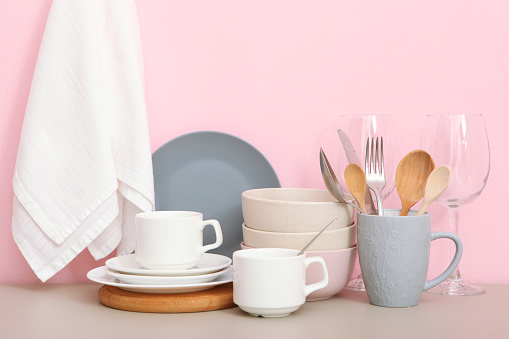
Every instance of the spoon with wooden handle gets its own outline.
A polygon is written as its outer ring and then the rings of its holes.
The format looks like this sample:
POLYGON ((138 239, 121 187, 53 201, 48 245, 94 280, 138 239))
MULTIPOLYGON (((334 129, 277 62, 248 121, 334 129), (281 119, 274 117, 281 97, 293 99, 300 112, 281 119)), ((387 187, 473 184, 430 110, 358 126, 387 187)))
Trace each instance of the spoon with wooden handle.
POLYGON ((345 181, 348 188, 350 192, 357 202, 359 208, 361 209, 362 213, 367 214, 366 209, 365 201, 366 183, 366 179, 364 170, 360 166, 355 163, 351 163, 346 167, 344 175, 345 181))
POLYGON ((415 150, 406 155, 400 162, 396 171, 395 181, 398 194, 402 203, 402 207, 400 216, 407 216, 409 209, 424 197, 424 191, 428 177, 435 168, 434 162, 430 155, 426 151, 420 150, 415 150))
POLYGON ((449 185, 451 177, 451 170, 449 166, 445 165, 441 165, 433 170, 429 176, 426 183, 424 196, 422 204, 417 213, 418 216, 424 214, 429 205, 433 202, 446 190, 449 185))

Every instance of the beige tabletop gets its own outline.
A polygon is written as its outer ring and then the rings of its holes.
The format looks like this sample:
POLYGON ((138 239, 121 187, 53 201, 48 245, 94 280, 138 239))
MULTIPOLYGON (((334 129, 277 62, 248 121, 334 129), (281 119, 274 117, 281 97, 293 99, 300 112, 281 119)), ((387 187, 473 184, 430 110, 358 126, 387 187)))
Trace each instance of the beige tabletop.
POLYGON ((100 284, 28 284, 24 285, 0 285, 0 338, 139 338, 143 339, 162 338, 306 338, 314 339, 323 338, 466 338, 509 338, 509 321, 507 305, 509 298, 509 285, 484 285, 487 291, 485 295, 470 297, 445 296, 423 293, 418 306, 409 308, 395 309, 371 306, 365 293, 344 291, 329 300, 305 303, 296 313, 284 318, 258 318, 247 315, 237 307, 219 311, 179 314, 153 314, 122 311, 106 307, 99 303, 97 295, 100 284))

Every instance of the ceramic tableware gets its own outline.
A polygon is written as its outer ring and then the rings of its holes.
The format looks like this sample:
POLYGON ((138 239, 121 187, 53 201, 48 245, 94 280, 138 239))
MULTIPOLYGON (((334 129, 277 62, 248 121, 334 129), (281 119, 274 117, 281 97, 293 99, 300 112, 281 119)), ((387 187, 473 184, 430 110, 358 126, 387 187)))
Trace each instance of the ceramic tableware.
POLYGON ((231 267, 224 273, 218 277, 213 281, 209 282, 194 284, 170 285, 133 284, 124 283, 106 273, 107 267, 103 266, 91 270, 87 274, 87 278, 97 283, 120 288, 128 291, 142 293, 151 293, 155 294, 164 293, 188 293, 201 291, 209 289, 219 285, 225 284, 233 281, 232 271, 231 267))
MULTIPOLYGON (((252 229, 270 232, 318 232, 333 219, 337 217, 337 222, 331 226, 331 230, 347 227, 353 223, 353 207, 339 202, 326 190, 302 188, 268 188, 250 190, 242 192, 242 209, 245 224, 252 229)), ((346 198, 349 203, 353 202, 352 197, 348 196, 346 198)))
MULTIPOLYGON (((298 233, 292 232, 269 232, 252 229, 244 223, 242 227, 244 239, 244 243, 248 246, 259 248, 265 247, 284 248, 301 250, 318 232, 302 232, 298 233)), ((356 232, 355 223, 350 226, 345 228, 327 230, 322 233, 320 237, 309 247, 309 250, 327 250, 348 248, 354 246, 356 242, 356 232)))
POLYGON ((226 272, 229 269, 227 268, 217 272, 199 275, 183 276, 170 277, 164 276, 148 276, 128 274, 122 273, 108 269, 106 272, 109 275, 116 278, 121 282, 131 284, 154 285, 176 285, 197 284, 209 282, 214 280, 218 277, 226 272))
POLYGON ((363 279, 370 302, 375 305, 389 307, 407 307, 417 305, 418 301, 423 290, 430 289, 446 279, 453 271, 460 261, 463 248, 460 238, 455 234, 444 232, 431 232, 431 216, 427 214, 416 216, 414 210, 407 216, 400 216, 400 210, 386 210, 384 216, 358 214, 358 247, 361 270, 363 279), (431 241, 440 238, 449 238, 456 244, 456 253, 449 266, 444 272, 434 279, 426 281, 429 259, 431 241))
POLYGON ((157 276, 186 276, 207 274, 219 271, 229 267, 232 261, 229 257, 211 253, 204 253, 196 265, 188 269, 176 270, 161 270, 147 269, 135 260, 135 255, 133 254, 125 255, 112 258, 107 260, 104 264, 111 270, 132 275, 157 276))
MULTIPOLYGON (((252 189, 281 186, 276 173, 266 157, 251 144, 235 136, 226 133, 211 131, 199 131, 182 135, 171 140, 157 149, 152 156, 153 163, 155 198, 155 204, 156 210, 183 210, 200 211, 206 219, 214 218, 219 221, 223 230, 223 245, 209 252, 231 257, 234 251, 240 249, 239 244, 242 240, 242 232, 239 226, 243 221, 241 201, 239 197, 244 191, 252 189)), ((206 227, 204 231, 204 243, 210 243, 214 241, 214 232, 206 227)))
POLYGON ((251 249, 236 251, 233 256, 233 268, 234 272, 233 293, 234 302, 244 311, 253 316, 272 317, 284 317, 296 311, 305 302, 306 296, 318 289, 324 288, 328 283, 328 275, 325 261, 320 257, 306 258, 306 254, 298 255, 299 250, 279 249, 265 249, 251 249), (306 268, 313 263, 319 263, 323 271, 323 277, 321 281, 310 285, 306 285, 306 268))
POLYGON ((153 212, 146 212, 137 214, 135 218, 136 238, 136 244, 135 259, 144 267, 150 269, 174 269, 178 270, 191 268, 197 264, 204 253, 209 250, 219 247, 223 241, 221 228, 218 220, 207 220, 203 221, 203 216, 200 212, 180 211, 157 211, 153 212), (203 230, 206 225, 211 225, 214 229, 216 236, 216 242, 203 246, 203 230))
MULTIPOLYGON (((329 278, 329 282, 326 287, 313 292, 306 297, 306 301, 316 301, 328 299, 332 297, 344 289, 348 283, 353 272, 357 255, 357 246, 352 246, 354 247, 344 249, 320 251, 305 251, 306 257, 321 257, 325 261, 327 268, 329 278)), ((323 279, 323 273, 320 265, 310 265, 306 271, 306 284, 317 283, 323 279)), ((241 245, 241 249, 249 249, 251 248, 242 243, 241 245)))

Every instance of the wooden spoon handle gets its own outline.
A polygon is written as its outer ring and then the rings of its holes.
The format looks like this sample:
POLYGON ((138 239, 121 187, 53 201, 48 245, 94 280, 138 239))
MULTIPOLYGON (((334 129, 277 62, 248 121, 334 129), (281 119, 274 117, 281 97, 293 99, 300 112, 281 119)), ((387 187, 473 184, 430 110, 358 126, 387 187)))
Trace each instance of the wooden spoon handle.
POLYGON ((427 209, 429 205, 429 203, 423 202, 423 203, 419 209, 416 215, 423 215, 427 209))
POLYGON ((402 207, 401 211, 400 216, 407 216, 408 214, 409 209, 414 205, 406 202, 402 202, 402 207))

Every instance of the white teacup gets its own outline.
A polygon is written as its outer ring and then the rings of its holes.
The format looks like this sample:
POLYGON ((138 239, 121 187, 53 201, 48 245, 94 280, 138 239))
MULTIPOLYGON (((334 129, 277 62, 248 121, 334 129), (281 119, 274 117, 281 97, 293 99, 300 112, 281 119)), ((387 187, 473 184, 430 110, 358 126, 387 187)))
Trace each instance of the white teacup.
POLYGON ((136 238, 136 245, 135 258, 142 266, 148 269, 187 269, 195 266, 205 252, 218 247, 222 244, 223 240, 220 224, 217 220, 209 220, 203 221, 203 213, 187 211, 155 211, 153 212, 146 212, 137 214, 135 218, 136 238), (203 246, 203 230, 206 225, 210 225, 214 227, 216 238, 215 243, 203 246))
POLYGON ((249 249, 233 252, 233 301, 244 311, 254 316, 273 317, 284 317, 297 310, 305 301, 307 295, 319 289, 326 287, 329 279, 325 262, 322 257, 314 257, 306 258, 306 254, 298 255, 299 251, 291 249, 280 249, 261 248, 257 249, 249 249), (309 265, 316 262, 321 265, 323 272, 322 281, 306 286, 306 270, 309 265))

